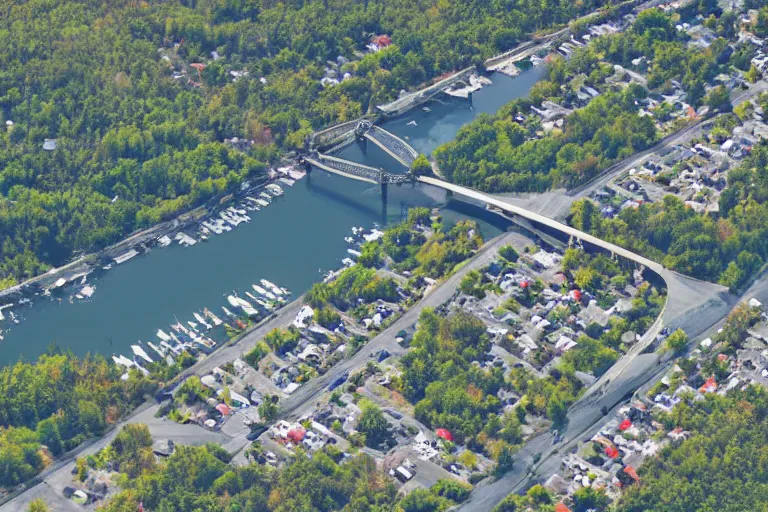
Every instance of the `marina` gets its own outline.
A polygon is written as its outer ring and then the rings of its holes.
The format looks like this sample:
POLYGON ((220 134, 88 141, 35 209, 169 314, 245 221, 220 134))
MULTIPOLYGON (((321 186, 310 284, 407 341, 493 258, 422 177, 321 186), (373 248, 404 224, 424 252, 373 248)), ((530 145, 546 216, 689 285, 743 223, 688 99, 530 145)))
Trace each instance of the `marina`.
MULTIPOLYGON (((242 330, 246 304, 250 313, 264 314, 293 299, 275 292, 285 287, 296 297, 330 273, 354 263, 357 237, 351 230, 352 225, 362 229, 366 237, 378 237, 384 227, 401 220, 411 206, 437 207, 447 223, 469 217, 478 220, 485 236, 493 236, 508 226, 506 221, 482 209, 455 201, 447 201, 444 191, 421 185, 390 186, 385 203, 377 186, 315 171, 305 176, 304 171, 286 166, 275 170, 271 186, 239 195, 240 199, 209 214, 176 240, 177 233, 159 235, 147 251, 131 249, 88 275, 87 283, 68 281, 51 291, 51 297, 36 296, 27 304, 0 305, 0 359, 5 363, 38 357, 52 342, 77 354, 96 353, 123 357, 142 367, 149 364, 131 349, 137 344, 153 361, 162 358, 149 342, 168 357, 177 358, 183 343, 204 353, 226 338, 224 321, 242 330), (181 330, 166 327, 173 324, 194 333, 186 324, 191 320, 202 332, 197 342, 181 330), (219 320, 219 324, 205 311, 206 307, 219 320), (261 294, 256 286, 272 295, 261 294)), ((547 70, 536 66, 513 78, 497 73, 492 76, 492 83, 475 92, 470 103, 462 99, 439 99, 386 123, 386 128, 412 145, 418 152, 429 154, 439 145, 452 140, 459 128, 482 113, 492 113, 507 102, 525 94, 547 70)), ((401 174, 405 170, 378 146, 353 144, 340 151, 343 157, 401 174)))

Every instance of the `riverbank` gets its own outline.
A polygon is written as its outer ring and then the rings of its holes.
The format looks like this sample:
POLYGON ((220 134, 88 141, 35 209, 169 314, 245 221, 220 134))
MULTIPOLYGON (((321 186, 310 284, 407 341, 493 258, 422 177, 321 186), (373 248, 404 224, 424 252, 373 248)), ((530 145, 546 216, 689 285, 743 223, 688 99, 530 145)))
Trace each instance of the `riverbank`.
MULTIPOLYGON (((144 253, 156 245, 156 238, 187 230, 206 216, 211 214, 227 196, 215 198, 207 203, 183 213, 172 219, 139 231, 130 234, 125 238, 114 244, 95 252, 84 255, 65 265, 51 269, 43 274, 28 279, 18 284, 0 291, 0 302, 16 301, 36 295, 53 285, 61 279, 65 279, 67 283, 61 286, 66 286, 76 279, 95 270, 121 255, 133 250, 141 249, 140 253, 144 253)), ((267 185, 275 182, 280 176, 268 177, 265 181, 247 189, 229 195, 236 199, 244 197, 257 191, 263 190, 267 185)))

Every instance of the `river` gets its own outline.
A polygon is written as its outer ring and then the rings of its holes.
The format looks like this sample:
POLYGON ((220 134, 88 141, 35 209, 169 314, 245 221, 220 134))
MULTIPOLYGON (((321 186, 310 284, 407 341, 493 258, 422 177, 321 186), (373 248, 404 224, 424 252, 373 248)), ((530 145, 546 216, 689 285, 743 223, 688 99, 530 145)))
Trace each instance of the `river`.
MULTIPOLYGON (((444 192, 422 186, 390 186, 384 206, 379 187, 315 170, 292 187, 283 186, 286 193, 258 212, 249 212, 252 222, 188 248, 174 244, 166 248, 157 248, 88 281, 97 288, 92 298, 70 302, 67 297, 75 290, 68 290, 61 301, 37 297, 30 306, 18 307, 12 311, 22 320, 14 325, 7 319, 0 323, 5 339, 0 345, 0 362, 5 364, 21 358, 32 360, 53 343, 78 355, 92 353, 132 355, 130 347, 137 340, 156 341, 155 332, 160 328, 167 331, 174 318, 184 321, 193 320, 192 313, 206 306, 221 318, 226 296, 234 290, 244 293, 261 277, 288 288, 296 295, 303 293, 327 271, 340 267, 349 246, 344 240, 354 225, 369 228, 399 222, 410 206, 439 207, 448 224, 467 217, 477 220, 485 237, 492 237, 508 227, 506 221, 483 210, 457 201, 445 201, 444 192)), ((428 104, 430 112, 417 109, 407 115, 387 122, 386 128, 406 140, 418 151, 427 154, 454 137, 459 128, 481 113, 492 113, 510 100, 526 95, 531 86, 542 76, 544 69, 532 68, 514 79, 497 73, 492 76, 493 84, 475 93, 471 108, 466 100, 433 101, 428 104)), ((354 143, 339 153, 341 157, 384 168, 391 172, 405 172, 405 168, 371 143, 366 148, 354 143)))

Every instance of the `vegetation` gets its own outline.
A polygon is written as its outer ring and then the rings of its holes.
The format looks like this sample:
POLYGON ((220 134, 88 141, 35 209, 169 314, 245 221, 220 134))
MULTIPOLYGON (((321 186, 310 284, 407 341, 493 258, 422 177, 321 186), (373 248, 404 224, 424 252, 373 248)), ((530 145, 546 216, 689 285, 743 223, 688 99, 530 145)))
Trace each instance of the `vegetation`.
MULTIPOLYGON (((514 118, 520 114, 527 115, 531 100, 518 101, 506 106, 495 116, 483 115, 460 130, 455 140, 439 148, 434 154, 442 174, 450 181, 492 192, 511 191, 543 191, 554 186, 572 187, 584 182, 612 163, 649 146, 658 138, 652 119, 638 115, 639 107, 636 101, 646 95, 641 87, 634 85, 619 93, 605 93, 569 116, 565 132, 553 132, 540 138, 531 138, 534 128, 519 125, 514 118)), ((546 87, 548 83, 557 91, 559 86, 553 82, 542 82, 533 89, 546 87)))
POLYGON ((393 480, 378 469, 373 459, 366 455, 360 455, 342 460, 342 453, 330 447, 310 456, 299 449, 293 462, 279 470, 256 464, 241 466, 228 465, 229 455, 218 446, 178 446, 170 457, 159 463, 151 456, 151 439, 148 445, 146 427, 133 425, 131 432, 125 431, 94 460, 96 467, 104 467, 108 461, 113 463, 125 477, 121 479, 122 489, 102 507, 105 512, 136 511, 141 503, 146 510, 198 510, 229 512, 244 510, 271 512, 313 511, 408 512, 443 510, 466 497, 468 490, 463 486, 449 482, 438 482, 432 490, 417 490, 400 500, 393 480), (146 461, 140 472, 136 473, 137 465, 125 466, 129 460, 146 461), (130 441, 137 434, 140 441, 130 441))
POLYGON ((506 384, 502 368, 482 369, 471 362, 483 360, 485 354, 491 347, 483 322, 462 311, 443 319, 430 310, 424 310, 420 317, 417 330, 411 342, 411 349, 402 359, 403 375, 397 384, 405 397, 415 403, 415 418, 433 428, 444 428, 450 431, 457 443, 465 444, 472 449, 485 451, 505 470, 511 462, 511 457, 522 438, 520 419, 514 414, 504 413, 502 403, 495 394, 506 384))
POLYGON ((619 512, 649 511, 682 512, 693 510, 715 510, 727 512, 768 508, 768 497, 766 477, 763 468, 767 450, 765 440, 768 433, 768 392, 763 387, 751 386, 746 391, 734 390, 727 395, 707 394, 704 399, 681 403, 661 420, 667 429, 680 427, 693 433, 686 441, 664 448, 657 458, 649 459, 639 470, 641 485, 631 487, 622 497, 617 506, 619 512))
MULTIPOLYGON (((562 362, 576 370, 591 373, 597 376, 601 375, 619 358, 619 352, 624 352, 628 348, 622 341, 622 334, 629 332, 642 334, 648 329, 658 316, 666 298, 646 282, 639 286, 630 308, 623 316, 612 316, 605 327, 595 323, 588 325, 584 335, 580 336, 577 341, 578 345, 563 355, 562 362)), ((631 273, 624 269, 615 261, 603 255, 592 255, 581 250, 570 248, 565 252, 562 264, 566 274, 581 290, 594 294, 597 302, 605 307, 612 306, 617 297, 624 293, 624 284, 632 281, 631 273)))
POLYGON ((42 470, 51 458, 72 449, 89 438, 102 435, 108 426, 140 404, 155 388, 154 383, 136 372, 131 372, 127 381, 120 380, 121 370, 98 356, 79 359, 70 354, 62 354, 55 350, 51 350, 33 363, 20 362, 0 369, 0 474, 0 486, 12 486, 27 480, 42 470))
POLYGON ((668 196, 656 203, 646 203, 637 208, 628 208, 612 219, 602 219, 595 204, 586 199, 573 204, 571 211, 571 224, 575 227, 660 262, 665 266, 700 279, 717 279, 720 283, 735 290, 751 279, 768 258, 768 201, 768 182, 764 173, 768 165, 768 144, 762 142, 753 148, 752 154, 728 174, 728 186, 720 196, 720 211, 718 216, 698 214, 674 196, 668 196))
MULTIPOLYGON (((648 88, 662 92, 670 88, 672 81, 680 82, 687 95, 686 102, 696 107, 706 104, 713 110, 727 111, 731 108, 728 93, 723 87, 715 87, 705 98, 705 86, 729 63, 728 40, 736 34, 736 19, 731 13, 714 19, 714 26, 719 36, 706 50, 686 45, 687 34, 674 28, 680 15, 664 13, 661 9, 649 9, 639 14, 631 29, 596 39, 585 48, 577 49, 571 59, 556 59, 550 64, 548 77, 535 85, 527 98, 511 102, 494 115, 481 116, 460 130, 455 140, 439 148, 434 154, 441 172, 450 181, 492 192, 543 191, 553 187, 573 188, 585 182, 613 163, 652 145, 659 137, 652 117, 639 115, 642 100, 649 94, 644 87, 633 83, 619 92, 608 90, 568 116, 562 129, 553 129, 542 136, 543 124, 530 114, 532 105, 541 109, 545 99, 567 104, 573 101, 579 88, 588 82, 599 88, 614 71, 611 62, 631 68, 634 59, 645 58, 648 64, 648 88)), ((692 7, 704 16, 720 12, 714 2, 699 2, 692 7)))
POLYGON ((4 234, 0 281, 7 286, 10 278, 23 279, 68 260, 74 252, 99 249, 138 228, 151 225, 233 189, 245 178, 261 178, 266 161, 274 158, 278 149, 300 148, 313 129, 355 118, 410 87, 504 51, 537 30, 558 25, 604 4, 601 0, 580 2, 550 1, 544 9, 538 2, 391 3, 374 1, 330 0, 307 2, 143 3, 120 1, 102 4, 35 1, 6 4, 0 26, 0 122, 13 121, 11 129, 0 133, 0 231, 4 234), (348 59, 338 73, 351 72, 351 78, 326 89, 320 83, 327 60, 348 59), (390 34, 394 44, 382 50, 359 57, 374 34, 390 34), (255 141, 246 154, 224 145, 225 137, 255 141), (58 148, 50 152, 42 149, 45 139, 56 139, 58 148), (232 71, 248 73, 233 81, 232 71))

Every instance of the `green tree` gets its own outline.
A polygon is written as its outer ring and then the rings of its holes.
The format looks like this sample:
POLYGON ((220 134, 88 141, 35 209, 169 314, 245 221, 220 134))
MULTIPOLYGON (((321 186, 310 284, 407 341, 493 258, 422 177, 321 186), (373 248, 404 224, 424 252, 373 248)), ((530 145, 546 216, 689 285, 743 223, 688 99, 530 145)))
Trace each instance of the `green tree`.
POLYGON ((377 447, 388 437, 390 425, 386 419, 378 406, 369 400, 364 399, 359 402, 361 413, 356 429, 365 435, 366 443, 369 447, 377 447))
POLYGON ((274 421, 277 415, 279 408, 277 404, 278 400, 278 397, 271 395, 265 395, 262 402, 258 408, 259 415, 262 421, 268 422, 274 421))
POLYGON ((687 347, 688 341, 688 336, 682 329, 678 329, 670 334, 665 341, 666 350, 670 350, 678 354, 683 352, 683 350, 687 347))
POLYGON ((29 503, 28 512, 49 512, 49 508, 43 500, 42 498, 38 498, 29 503))
POLYGON ((732 109, 732 105, 730 101, 730 94, 728 89, 721 85, 713 88, 706 97, 706 104, 714 111, 728 112, 732 109))
POLYGON ((410 173, 415 176, 419 176, 428 175, 432 174, 432 168, 430 162, 424 154, 419 154, 413 162, 410 168, 410 173))

